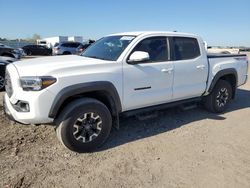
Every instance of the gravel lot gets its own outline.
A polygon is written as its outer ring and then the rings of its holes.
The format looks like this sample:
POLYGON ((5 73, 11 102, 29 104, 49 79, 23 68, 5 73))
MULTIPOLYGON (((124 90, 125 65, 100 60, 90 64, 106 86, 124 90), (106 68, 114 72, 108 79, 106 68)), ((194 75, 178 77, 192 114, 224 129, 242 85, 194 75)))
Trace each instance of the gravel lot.
POLYGON ((107 143, 97 152, 85 154, 76 154, 65 149, 58 141, 53 127, 44 125, 36 127, 32 126, 12 125, 0 114, 0 187, 107 187, 222 187, 237 187, 246 188, 250 187, 250 87, 250 81, 238 90, 236 98, 226 113, 219 115, 209 113, 201 108, 184 111, 175 108, 160 112, 158 117, 141 121, 135 118, 131 118, 122 120, 120 131, 113 130, 107 143))

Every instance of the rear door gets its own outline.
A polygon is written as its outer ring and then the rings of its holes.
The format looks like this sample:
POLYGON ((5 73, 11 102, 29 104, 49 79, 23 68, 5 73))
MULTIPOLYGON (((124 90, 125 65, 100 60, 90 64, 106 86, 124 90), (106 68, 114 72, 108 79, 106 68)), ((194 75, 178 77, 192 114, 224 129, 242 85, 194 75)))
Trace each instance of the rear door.
POLYGON ((125 61, 123 65, 124 94, 123 98, 124 110, 128 110, 133 109, 164 103, 170 101, 172 98, 173 71, 173 64, 170 60, 169 51, 169 45, 167 37, 163 36, 164 37, 149 37, 142 40, 135 46, 130 55, 136 51, 143 51, 148 53, 150 57, 150 60, 145 62, 140 62, 136 64, 129 64, 125 61))
POLYGON ((202 49, 200 48, 198 40, 196 38, 184 37, 172 37, 171 40, 171 45, 174 56, 173 58, 174 66, 174 73, 173 96, 173 100, 178 100, 183 99, 200 96, 202 95, 206 88, 206 85, 208 73, 208 65, 207 56, 201 53, 202 49))

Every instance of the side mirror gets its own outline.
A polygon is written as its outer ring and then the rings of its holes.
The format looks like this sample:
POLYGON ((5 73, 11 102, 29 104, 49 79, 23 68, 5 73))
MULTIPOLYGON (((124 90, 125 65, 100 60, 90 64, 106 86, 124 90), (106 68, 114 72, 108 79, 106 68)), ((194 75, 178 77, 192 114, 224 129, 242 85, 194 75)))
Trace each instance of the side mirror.
POLYGON ((132 53, 129 58, 128 63, 134 64, 132 63, 137 63, 145 61, 148 61, 150 58, 148 53, 143 51, 136 51, 132 53))

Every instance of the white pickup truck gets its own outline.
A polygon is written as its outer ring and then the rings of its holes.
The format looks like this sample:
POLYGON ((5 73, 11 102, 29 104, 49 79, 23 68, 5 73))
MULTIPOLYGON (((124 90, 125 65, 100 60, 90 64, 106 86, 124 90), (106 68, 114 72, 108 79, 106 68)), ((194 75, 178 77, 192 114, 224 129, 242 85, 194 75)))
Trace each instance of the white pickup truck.
POLYGON ((57 134, 62 144, 71 150, 78 152, 87 152, 100 146, 108 138, 112 125, 119 128, 119 116, 124 115, 132 115, 164 108, 183 103, 201 101, 209 111, 217 113, 224 111, 231 99, 235 97, 237 87, 247 82, 248 61, 246 55, 208 55, 204 46, 204 42, 199 36, 174 32, 130 32, 110 35, 100 39, 79 56, 74 55, 39 58, 16 62, 7 66, 6 77, 6 93, 4 97, 5 112, 10 119, 25 124, 56 124, 57 134))

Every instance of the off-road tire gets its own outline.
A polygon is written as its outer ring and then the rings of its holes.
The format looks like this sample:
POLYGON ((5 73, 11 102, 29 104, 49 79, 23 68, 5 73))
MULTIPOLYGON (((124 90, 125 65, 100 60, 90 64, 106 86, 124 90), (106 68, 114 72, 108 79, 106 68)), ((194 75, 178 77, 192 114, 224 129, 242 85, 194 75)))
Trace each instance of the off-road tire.
POLYGON ((99 147, 105 142, 109 135, 112 125, 112 118, 110 112, 106 106, 101 102, 95 99, 89 98, 85 98, 81 99, 77 99, 66 106, 60 114, 57 121, 57 126, 56 130, 58 138, 65 147, 71 150, 79 153, 88 152, 92 151, 99 147), (86 133, 88 130, 93 132, 96 131, 93 135, 87 134, 86 133), (94 121, 91 125, 90 121, 94 121), (87 119, 90 119, 89 123, 87 119), (87 137, 89 140, 87 143, 87 137), (81 129, 82 132, 78 131, 81 129), (96 120, 93 118, 97 118, 96 120), (88 129, 84 127, 88 127, 88 129))
POLYGON ((204 104, 206 109, 211 112, 216 113, 220 113, 226 110, 227 107, 232 98, 232 87, 230 83, 224 80, 219 80, 216 84, 212 91, 209 95, 204 98, 204 104))

